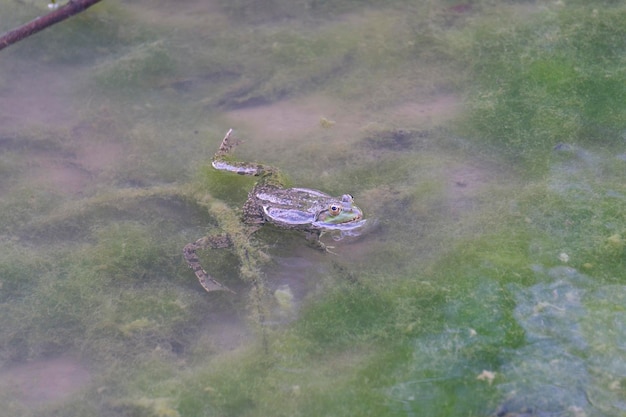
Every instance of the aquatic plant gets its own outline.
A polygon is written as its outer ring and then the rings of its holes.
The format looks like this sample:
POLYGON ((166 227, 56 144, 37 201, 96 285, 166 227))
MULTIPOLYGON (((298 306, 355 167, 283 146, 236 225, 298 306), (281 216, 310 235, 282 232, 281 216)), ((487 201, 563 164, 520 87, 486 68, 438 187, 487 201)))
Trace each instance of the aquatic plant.
POLYGON ((472 43, 464 55, 478 81, 468 99, 468 112, 464 126, 476 137, 487 140, 509 157, 544 171, 550 158, 550 150, 560 143, 613 145, 621 142, 626 112, 624 83, 623 56, 614 47, 625 34, 624 11, 621 7, 598 8, 594 6, 556 5, 538 14, 530 13, 531 18, 523 14, 501 16, 507 23, 492 23, 485 21, 464 32, 472 36, 472 43))
POLYGON ((170 57, 168 50, 164 45, 164 41, 154 41, 133 46, 127 51, 114 59, 103 62, 94 69, 94 78, 100 87, 107 90, 120 92, 125 90, 127 93, 129 88, 144 88, 154 84, 158 80, 163 78, 173 71, 174 63, 170 57))

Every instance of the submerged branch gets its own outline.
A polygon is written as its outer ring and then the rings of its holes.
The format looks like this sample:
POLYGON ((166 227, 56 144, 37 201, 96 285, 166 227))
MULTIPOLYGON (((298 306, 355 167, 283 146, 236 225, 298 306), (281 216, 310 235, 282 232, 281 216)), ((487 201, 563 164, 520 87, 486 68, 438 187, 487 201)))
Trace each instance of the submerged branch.
POLYGON ((47 14, 8 32, 0 36, 0 50, 40 31, 50 26, 66 19, 87 9, 102 0, 69 0, 68 3, 47 14))

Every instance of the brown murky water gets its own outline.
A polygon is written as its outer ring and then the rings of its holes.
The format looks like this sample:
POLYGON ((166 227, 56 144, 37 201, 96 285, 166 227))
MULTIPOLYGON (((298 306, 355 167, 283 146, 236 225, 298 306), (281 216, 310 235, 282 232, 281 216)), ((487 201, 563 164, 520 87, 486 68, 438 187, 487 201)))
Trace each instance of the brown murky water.
POLYGON ((323 119, 330 121, 333 136, 339 139, 342 135, 351 136, 372 122, 387 122, 400 125, 407 124, 413 126, 417 125, 430 126, 442 123, 455 117, 461 109, 461 99, 454 95, 447 94, 431 97, 424 97, 422 101, 413 101, 404 103, 385 113, 382 120, 372 119, 372 112, 354 107, 350 107, 350 103, 342 102, 323 95, 312 94, 304 97, 281 101, 271 104, 234 110, 226 113, 227 119, 235 126, 245 126, 263 138, 267 138, 273 141, 297 141, 315 130, 319 130, 323 119))
POLYGON ((68 357, 40 360, 18 365, 14 365, 0 371, 0 391, 10 394, 22 405, 29 408, 36 408, 51 403, 64 400, 87 385, 91 378, 89 371, 77 361, 68 357))

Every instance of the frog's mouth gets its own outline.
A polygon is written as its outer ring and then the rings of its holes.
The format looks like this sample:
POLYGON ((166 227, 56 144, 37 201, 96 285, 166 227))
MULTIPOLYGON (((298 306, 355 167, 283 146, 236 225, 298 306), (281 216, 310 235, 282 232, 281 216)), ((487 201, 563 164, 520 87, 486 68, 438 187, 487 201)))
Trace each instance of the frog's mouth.
POLYGON ((335 224, 331 223, 317 221, 312 224, 313 226, 326 231, 336 231, 356 233, 360 233, 360 230, 365 226, 367 221, 366 219, 359 218, 347 222, 335 224))
POLYGON ((345 228, 350 225, 351 226, 355 223, 364 223, 362 211, 355 206, 353 206, 349 209, 345 209, 334 216, 329 209, 325 209, 319 212, 316 217, 314 223, 316 225, 328 228, 345 228))

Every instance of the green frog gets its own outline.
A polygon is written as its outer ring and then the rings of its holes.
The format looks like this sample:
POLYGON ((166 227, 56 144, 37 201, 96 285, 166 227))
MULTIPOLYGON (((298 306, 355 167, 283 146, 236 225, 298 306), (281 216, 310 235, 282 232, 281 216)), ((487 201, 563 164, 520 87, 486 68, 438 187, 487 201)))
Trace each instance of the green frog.
MULTIPOLYGON (((232 158, 231 152, 238 142, 231 128, 226 134, 212 160, 212 166, 218 170, 258 177, 258 181, 250 192, 242 210, 242 220, 247 226, 247 237, 251 235, 267 222, 282 229, 303 231, 308 241, 318 250, 328 251, 320 238, 324 231, 335 231, 342 237, 346 235, 357 235, 367 221, 363 217, 363 212, 353 203, 353 198, 349 193, 336 198, 317 190, 305 188, 286 188, 283 177, 279 170, 273 167, 259 164, 237 161, 232 158)), ((185 246, 183 250, 184 257, 188 265, 194 272, 203 288, 208 292, 220 290, 234 292, 207 274, 201 265, 197 254, 198 250, 210 248, 214 249, 232 247, 234 242, 228 234, 207 236, 185 246)))

